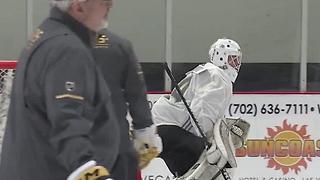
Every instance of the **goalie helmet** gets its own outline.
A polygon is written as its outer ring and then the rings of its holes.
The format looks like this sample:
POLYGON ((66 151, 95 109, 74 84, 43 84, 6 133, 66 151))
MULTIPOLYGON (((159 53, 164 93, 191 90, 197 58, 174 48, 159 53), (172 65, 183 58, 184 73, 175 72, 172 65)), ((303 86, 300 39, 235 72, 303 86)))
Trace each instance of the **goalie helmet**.
POLYGON ((224 70, 232 82, 234 83, 236 79, 241 65, 242 55, 240 47, 236 41, 229 39, 222 38, 224 39, 219 39, 214 43, 211 46, 209 52, 210 62, 224 70))

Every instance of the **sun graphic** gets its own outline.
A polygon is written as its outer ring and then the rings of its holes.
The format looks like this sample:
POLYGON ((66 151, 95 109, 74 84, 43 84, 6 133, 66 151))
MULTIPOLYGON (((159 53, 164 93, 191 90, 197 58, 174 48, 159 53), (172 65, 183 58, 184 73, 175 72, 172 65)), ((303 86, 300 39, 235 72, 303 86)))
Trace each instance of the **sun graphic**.
MULTIPOLYGON (((287 123, 287 119, 284 119, 282 127, 278 126, 275 126, 276 130, 271 129, 273 128, 267 128, 268 134, 270 136, 265 138, 268 139, 273 139, 273 141, 277 141, 290 142, 295 141, 302 142, 305 140, 310 139, 310 135, 306 135, 306 125, 301 126, 301 127, 298 131, 298 126, 297 124, 293 125, 287 123)), ((270 159, 268 161, 268 168, 273 168, 276 170, 280 170, 282 171, 284 175, 288 173, 290 169, 291 170, 295 172, 296 175, 300 171, 301 171, 300 167, 304 167, 305 169, 307 168, 307 164, 306 160, 311 161, 311 157, 293 156, 288 155, 290 154, 285 154, 287 155, 281 157, 277 156, 271 157, 266 157, 266 159, 270 159)), ((283 147, 282 148, 289 151, 289 147, 293 149, 298 148, 296 147, 288 146, 287 149, 283 147)), ((274 149, 279 151, 284 149, 274 149)))

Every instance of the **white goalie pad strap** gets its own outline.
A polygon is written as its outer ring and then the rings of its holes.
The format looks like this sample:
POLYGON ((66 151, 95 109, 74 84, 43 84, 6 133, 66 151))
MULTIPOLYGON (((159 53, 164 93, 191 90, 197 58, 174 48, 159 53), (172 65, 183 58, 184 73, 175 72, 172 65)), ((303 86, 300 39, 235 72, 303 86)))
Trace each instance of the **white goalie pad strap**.
POLYGON ((206 157, 206 150, 204 150, 204 151, 197 162, 190 168, 188 172, 183 175, 183 176, 175 178, 174 180, 211 180, 215 176, 219 178, 215 178, 217 179, 224 179, 221 174, 221 171, 218 166, 214 165, 210 165, 206 157))
POLYGON ((175 178, 174 180, 205 180, 203 179, 210 180, 215 174, 219 173, 220 169, 216 166, 210 165, 206 159, 206 149, 202 154, 197 162, 190 168, 188 172, 183 175, 183 176, 175 178))
MULTIPOLYGON (((229 168, 233 168, 237 166, 235 157, 234 152, 235 147, 239 147, 243 146, 244 142, 246 139, 250 128, 250 124, 244 120, 240 118, 227 118, 224 120, 219 120, 215 123, 213 131, 214 131, 214 140, 217 147, 221 152, 223 158, 227 159, 227 163, 229 168)), ((224 179, 221 174, 219 167, 219 164, 215 165, 209 164, 207 157, 207 150, 204 150, 198 161, 189 169, 187 173, 180 177, 175 178, 174 180, 209 180, 214 177, 217 176, 216 180, 220 179, 224 179)), ((229 171, 232 169, 228 169, 228 173, 229 171)), ((223 161, 218 161, 219 163, 223 161)))
POLYGON ((232 168, 237 167, 237 165, 234 153, 234 147, 231 139, 230 132, 230 131, 227 125, 224 120, 221 119, 217 121, 214 127, 214 139, 216 143, 217 147, 221 152, 223 157, 226 159, 227 159, 227 165, 232 168))

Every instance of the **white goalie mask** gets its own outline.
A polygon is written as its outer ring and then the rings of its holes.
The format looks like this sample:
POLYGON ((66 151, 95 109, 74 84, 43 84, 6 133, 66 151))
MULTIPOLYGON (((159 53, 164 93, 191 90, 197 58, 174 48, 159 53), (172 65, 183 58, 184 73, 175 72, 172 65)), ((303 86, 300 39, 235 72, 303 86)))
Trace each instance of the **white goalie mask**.
POLYGON ((218 39, 216 42, 211 45, 209 52, 210 61, 215 65, 219 67, 224 70, 229 77, 232 82, 234 83, 238 75, 239 70, 241 65, 242 55, 240 47, 236 41, 229 39, 218 39))

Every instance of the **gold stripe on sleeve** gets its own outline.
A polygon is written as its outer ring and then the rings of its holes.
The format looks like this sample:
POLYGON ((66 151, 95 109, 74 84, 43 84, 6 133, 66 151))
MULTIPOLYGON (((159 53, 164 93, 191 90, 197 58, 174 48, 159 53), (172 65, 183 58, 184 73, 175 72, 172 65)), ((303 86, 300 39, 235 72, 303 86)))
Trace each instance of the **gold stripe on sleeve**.
POLYGON ((68 94, 61 94, 63 95, 59 95, 55 96, 56 99, 60 99, 69 98, 71 99, 82 100, 83 102, 84 98, 84 97, 76 95, 68 94))

